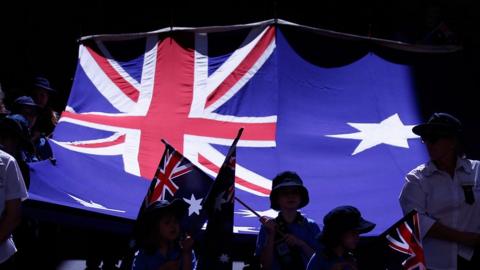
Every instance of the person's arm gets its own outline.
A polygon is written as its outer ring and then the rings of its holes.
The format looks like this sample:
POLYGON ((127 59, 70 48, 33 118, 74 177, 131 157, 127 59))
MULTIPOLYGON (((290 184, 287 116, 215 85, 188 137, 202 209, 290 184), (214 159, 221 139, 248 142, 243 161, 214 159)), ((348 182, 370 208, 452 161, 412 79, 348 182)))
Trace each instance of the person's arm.
POLYGON ((180 261, 181 259, 182 270, 192 270, 193 268, 193 257, 192 253, 193 245, 194 241, 192 237, 187 235, 187 237, 182 241, 181 242, 181 256, 180 261))
POLYGON ((0 220, 0 243, 1 243, 7 240, 11 234, 21 221, 21 199, 13 199, 5 201, 5 206, 3 214, 0 220))
POLYGON ((420 223, 420 235, 422 239, 426 236, 439 239, 458 243, 470 246, 476 246, 480 245, 480 234, 476 233, 458 231, 442 224, 438 221, 426 214, 426 194, 422 188, 416 176, 410 173, 406 178, 406 182, 402 190, 400 197, 400 201, 404 214, 408 214, 411 210, 415 210, 419 213, 420 223))
POLYGON ((314 249, 307 244, 306 242, 291 234, 286 234, 284 237, 287 244, 291 246, 299 247, 306 256, 307 254, 307 257, 311 257, 314 253, 314 249))
POLYGON ((428 232, 427 236, 443 240, 454 242, 468 246, 480 246, 480 234, 471 232, 465 232, 459 231, 444 225, 439 222, 435 222, 428 232))
POLYGON ((273 260, 274 256, 275 234, 277 229, 277 223, 272 218, 265 217, 260 218, 260 222, 264 225, 263 228, 265 228, 265 244, 261 250, 260 259, 261 264, 263 269, 269 270, 272 269, 273 260))
POLYGON ((15 159, 12 157, 8 161, 5 167, 5 198, 5 205, 3 213, 0 213, 0 243, 6 240, 11 234, 14 230, 19 224, 21 220, 21 201, 27 198, 27 194, 24 181, 19 167, 15 159))

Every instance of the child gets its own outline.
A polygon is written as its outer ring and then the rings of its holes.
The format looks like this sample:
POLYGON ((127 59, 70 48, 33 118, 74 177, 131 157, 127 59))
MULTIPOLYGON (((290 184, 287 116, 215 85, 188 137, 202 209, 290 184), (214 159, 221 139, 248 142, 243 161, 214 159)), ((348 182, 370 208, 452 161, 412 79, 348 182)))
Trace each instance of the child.
POLYGON ((362 218, 359 210, 352 206, 340 206, 329 212, 324 218, 324 226, 323 231, 318 240, 319 240, 322 246, 311 259, 306 270, 356 270, 357 266, 352 251, 357 247, 359 240, 359 235, 373 230, 375 224, 362 218))
POLYGON ((139 231, 137 239, 140 250, 134 259, 133 270, 189 270, 193 269, 194 261, 194 256, 192 251, 193 243, 193 239, 188 236, 184 239, 180 241, 180 226, 179 221, 186 211, 187 207, 183 201, 176 199, 170 203, 164 200, 156 202, 149 206, 142 215, 139 220, 139 231))
POLYGON ((287 171, 280 174, 275 177, 272 182, 272 190, 270 196, 271 208, 280 212, 275 220, 267 217, 261 217, 262 226, 257 240, 256 255, 260 257, 260 261, 262 265, 262 269, 305 269, 308 262, 318 245, 314 238, 320 231, 318 225, 313 221, 301 215, 298 210, 308 204, 309 200, 308 192, 301 179, 296 173, 287 171))

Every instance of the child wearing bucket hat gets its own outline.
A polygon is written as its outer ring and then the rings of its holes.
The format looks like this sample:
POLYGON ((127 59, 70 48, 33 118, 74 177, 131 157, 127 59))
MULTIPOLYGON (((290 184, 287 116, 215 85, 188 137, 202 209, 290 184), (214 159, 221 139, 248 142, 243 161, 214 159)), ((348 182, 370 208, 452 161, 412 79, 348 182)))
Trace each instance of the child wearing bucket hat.
POLYGON ((38 117, 34 127, 32 134, 34 138, 38 137, 41 134, 46 137, 49 137, 53 131, 58 121, 59 115, 52 107, 51 100, 52 96, 57 92, 50 84, 47 78, 41 76, 37 76, 34 80, 32 89, 30 94, 34 101, 38 106, 38 117))
POLYGON ((185 214, 188 208, 186 204, 183 200, 176 199, 171 202, 164 200, 158 201, 149 206, 140 216, 138 220, 136 237, 137 245, 141 248, 134 260, 132 270, 152 270, 163 269, 190 270, 194 268, 195 262, 195 258, 192 250, 193 246, 193 239, 188 236, 181 241, 180 220, 185 214))
POLYGON ((480 161, 466 158, 462 144, 463 130, 461 122, 451 114, 445 113, 434 113, 427 122, 414 126, 412 131, 421 137, 429 156, 429 161, 416 167, 406 175, 404 184, 399 199, 404 215, 415 209, 419 214, 420 234, 424 250, 426 265, 428 269, 480 269, 480 161))
POLYGON ((375 224, 362 218, 360 211, 356 208, 352 206, 341 206, 335 208, 324 216, 324 227, 322 233, 317 236, 317 240, 320 242, 321 246, 312 257, 308 265, 307 270, 332 270, 336 269, 349 270, 356 270, 357 268, 353 254, 351 252, 357 247, 359 240, 359 235, 365 233, 369 232, 374 229, 375 224))
POLYGON ((272 180, 272 190, 270 196, 271 209, 279 211, 278 215, 274 220, 266 217, 261 218, 262 225, 257 240, 256 250, 255 254, 260 257, 260 261, 262 265, 262 269, 305 269, 308 262, 318 245, 314 238, 320 231, 318 225, 312 220, 306 218, 298 212, 299 209, 306 206, 309 201, 308 191, 304 185, 302 180, 296 173, 287 171, 279 174, 272 180))

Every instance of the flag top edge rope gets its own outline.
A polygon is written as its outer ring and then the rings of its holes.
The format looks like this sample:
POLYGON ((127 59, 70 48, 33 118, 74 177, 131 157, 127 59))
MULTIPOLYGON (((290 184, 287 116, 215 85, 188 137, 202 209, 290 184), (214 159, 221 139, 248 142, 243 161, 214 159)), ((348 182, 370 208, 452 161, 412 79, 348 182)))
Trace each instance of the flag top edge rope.
POLYGON ((315 33, 324 36, 332 38, 354 41, 372 42, 374 44, 398 50, 419 53, 429 53, 434 54, 451 53, 460 51, 464 48, 459 45, 436 45, 414 44, 399 41, 342 32, 299 24, 281 19, 270 19, 262 21, 245 24, 240 24, 220 26, 190 27, 177 27, 175 26, 162 28, 154 31, 134 33, 110 34, 102 34, 83 36, 77 40, 81 43, 90 40, 114 41, 129 40, 143 38, 148 36, 171 32, 192 32, 211 33, 238 30, 252 27, 274 25, 287 26, 315 33))

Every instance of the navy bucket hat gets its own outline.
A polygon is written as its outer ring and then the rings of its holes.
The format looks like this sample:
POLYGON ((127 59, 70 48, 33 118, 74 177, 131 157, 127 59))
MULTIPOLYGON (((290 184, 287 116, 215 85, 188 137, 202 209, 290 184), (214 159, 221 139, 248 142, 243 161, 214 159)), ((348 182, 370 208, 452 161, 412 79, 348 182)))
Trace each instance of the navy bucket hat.
POLYGON ((19 105, 35 107, 35 108, 38 107, 38 106, 30 96, 20 96, 14 100, 14 104, 18 106, 19 105))
POLYGON ((272 189, 270 194, 270 198, 271 208, 278 211, 280 210, 277 200, 278 200, 278 196, 279 190, 287 188, 298 188, 300 193, 301 201, 299 208, 306 206, 309 202, 309 197, 308 190, 304 187, 303 182, 299 176, 293 172, 287 171, 282 173, 281 173, 275 177, 272 181, 272 189))
POLYGON ((356 208, 352 206, 347 205, 345 206, 340 206, 335 208, 325 215, 323 220, 324 226, 324 231, 334 231, 340 233, 347 232, 352 230, 356 231, 360 234, 366 233, 372 231, 376 225, 375 223, 365 220, 361 215, 360 211, 356 208))
POLYGON ((166 200, 162 200, 154 202, 146 209, 142 215, 143 218, 148 220, 154 218, 164 215, 166 213, 171 213, 179 218, 181 218, 185 214, 188 208, 186 203, 182 200, 178 199, 174 199, 174 200, 170 202, 166 200))
POLYGON ((56 90, 52 88, 49 81, 45 78, 41 76, 38 76, 34 78, 34 82, 33 84, 34 88, 38 88, 46 90, 52 93, 56 92, 56 90))

